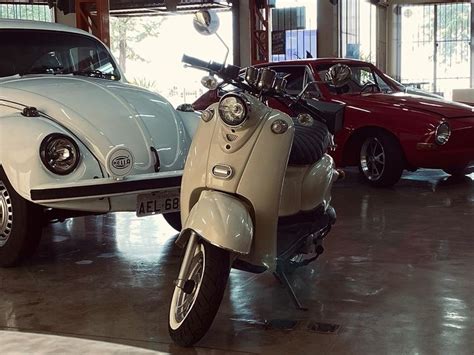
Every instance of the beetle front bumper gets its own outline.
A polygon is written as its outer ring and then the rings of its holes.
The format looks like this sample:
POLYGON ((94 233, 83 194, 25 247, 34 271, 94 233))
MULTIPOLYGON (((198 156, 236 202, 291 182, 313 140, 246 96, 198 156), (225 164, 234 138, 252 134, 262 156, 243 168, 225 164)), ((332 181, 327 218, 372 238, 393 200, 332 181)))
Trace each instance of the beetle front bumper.
POLYGON ((75 200, 85 200, 105 198, 109 197, 127 195, 135 195, 139 193, 144 193, 172 187, 180 187, 182 174, 182 171, 173 171, 169 172, 155 173, 131 176, 119 181, 108 178, 100 179, 92 179, 74 183, 64 184, 60 186, 50 184, 36 187, 30 190, 31 201, 40 204, 45 203, 75 200))

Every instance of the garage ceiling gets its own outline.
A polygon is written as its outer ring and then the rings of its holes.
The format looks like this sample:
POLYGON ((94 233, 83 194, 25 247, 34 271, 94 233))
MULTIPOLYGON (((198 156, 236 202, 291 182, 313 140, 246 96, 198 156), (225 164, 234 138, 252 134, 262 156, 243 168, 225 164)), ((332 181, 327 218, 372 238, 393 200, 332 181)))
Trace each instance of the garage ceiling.
MULTIPOLYGON (((229 9, 232 5, 233 0, 110 0, 110 14, 115 16, 148 15, 165 15, 175 8, 179 12, 193 12, 199 9, 205 8, 208 9, 229 9)), ((63 3, 60 8, 65 6, 73 11, 74 7, 74 0, 0 0, 0 3, 15 4, 29 4, 33 3, 42 4, 49 4, 51 8, 55 4, 63 3)))
POLYGON ((232 0, 226 1, 221 1, 217 0, 213 1, 193 0, 132 0, 134 1, 126 0, 110 0, 110 11, 111 15, 119 16, 121 15, 125 16, 136 15, 164 15, 168 13, 170 8, 176 8, 176 11, 181 12, 192 12, 202 8, 227 9, 231 7, 232 0))

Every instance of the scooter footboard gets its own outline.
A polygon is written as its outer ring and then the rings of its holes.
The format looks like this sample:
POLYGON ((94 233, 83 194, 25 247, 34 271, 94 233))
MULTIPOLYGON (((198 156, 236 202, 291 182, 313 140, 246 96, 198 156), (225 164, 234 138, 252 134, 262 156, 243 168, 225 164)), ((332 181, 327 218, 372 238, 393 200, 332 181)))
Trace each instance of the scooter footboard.
POLYGON ((186 243, 191 231, 195 232, 210 243, 223 249, 240 254, 249 254, 251 248, 254 232, 252 219, 246 206, 238 199, 228 194, 216 191, 211 191, 207 190, 202 192, 198 201, 192 208, 180 234, 176 242, 178 245, 183 247, 186 243))

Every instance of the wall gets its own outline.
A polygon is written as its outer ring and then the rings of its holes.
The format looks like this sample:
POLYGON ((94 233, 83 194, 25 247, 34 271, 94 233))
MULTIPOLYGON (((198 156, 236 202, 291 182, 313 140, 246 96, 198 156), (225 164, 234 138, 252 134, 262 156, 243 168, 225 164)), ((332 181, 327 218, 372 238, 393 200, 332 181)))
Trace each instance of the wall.
POLYGON ((399 50, 400 46, 400 35, 398 32, 398 23, 400 20, 400 16, 396 13, 397 7, 393 5, 387 8, 386 25, 387 31, 387 35, 386 56, 387 60, 386 62, 387 66, 385 71, 389 75, 396 78, 397 74, 399 71, 397 59, 397 54, 399 50))
POLYGON ((338 32, 338 16, 337 5, 333 5, 329 0, 318 0, 317 6, 318 16, 317 20, 318 22, 318 57, 322 58, 325 57, 338 57, 338 43, 339 39, 338 32))
POLYGON ((234 33, 234 42, 239 41, 240 45, 240 66, 244 67, 251 65, 251 42, 250 25, 250 21, 249 0, 238 0, 239 12, 239 33, 234 33))
POLYGON ((75 13, 73 13, 66 15, 61 11, 57 9, 55 9, 55 14, 56 22, 62 24, 67 25, 72 27, 76 27, 76 17, 75 13))
POLYGON ((387 20, 388 18, 387 9, 383 7, 377 7, 377 30, 378 36, 376 46, 376 55, 377 61, 376 65, 382 70, 385 71, 387 68, 387 48, 389 41, 388 37, 387 20))

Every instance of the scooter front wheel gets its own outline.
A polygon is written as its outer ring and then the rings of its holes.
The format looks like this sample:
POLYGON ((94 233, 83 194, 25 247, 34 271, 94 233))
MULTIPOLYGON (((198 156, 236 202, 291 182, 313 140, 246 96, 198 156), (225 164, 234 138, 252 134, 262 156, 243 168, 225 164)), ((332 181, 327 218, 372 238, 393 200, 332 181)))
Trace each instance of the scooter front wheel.
POLYGON ((230 257, 229 252, 214 246, 193 234, 188 243, 181 267, 179 278, 175 285, 169 312, 169 333, 174 342, 181 346, 191 346, 200 340, 206 333, 210 327, 219 308, 226 286, 230 270, 230 257))

